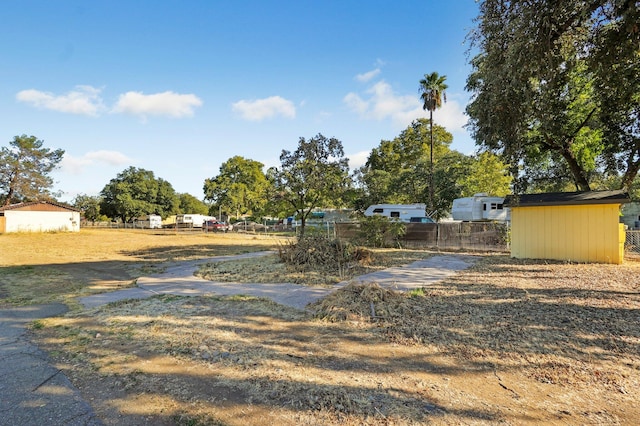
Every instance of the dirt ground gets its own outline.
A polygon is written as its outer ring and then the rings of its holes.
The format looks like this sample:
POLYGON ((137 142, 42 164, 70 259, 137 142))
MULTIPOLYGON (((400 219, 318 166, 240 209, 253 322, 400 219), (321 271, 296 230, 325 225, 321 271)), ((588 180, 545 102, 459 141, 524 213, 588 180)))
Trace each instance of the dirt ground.
MULTIPOLYGON (((32 338, 49 353, 59 369, 64 371, 107 425, 281 425, 542 424, 637 424, 640 412, 640 263, 630 261, 623 265, 592 265, 513 260, 503 255, 484 255, 474 267, 410 295, 401 295, 378 288, 375 284, 346 286, 305 313, 249 297, 162 297, 122 302, 88 311, 75 310, 65 316, 38 321, 32 325, 32 338)), ((109 281, 122 269, 114 264, 110 273, 103 272, 108 260, 90 268, 98 286, 102 272, 109 281)), ((87 264, 65 263, 64 276, 72 280, 87 273, 87 264)))

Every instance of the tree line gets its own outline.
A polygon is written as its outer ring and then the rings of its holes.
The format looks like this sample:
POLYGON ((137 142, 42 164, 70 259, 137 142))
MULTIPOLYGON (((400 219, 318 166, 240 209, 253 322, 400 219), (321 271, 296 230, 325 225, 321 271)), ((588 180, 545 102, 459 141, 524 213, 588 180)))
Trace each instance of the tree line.
MULTIPOLYGON (((264 164, 236 155, 221 164, 218 175, 204 180, 202 201, 191 194, 177 194, 169 182, 142 168, 128 167, 105 185, 99 196, 77 195, 72 204, 83 211, 87 220, 98 220, 101 216, 126 222, 148 214, 157 214, 163 217, 181 213, 222 214, 228 217, 284 217, 295 216, 302 221, 302 227, 315 208, 351 208, 362 210, 374 203, 427 203, 433 191, 431 215, 435 218, 445 217, 454 198, 482 191, 504 196, 509 192, 510 179, 507 166, 491 153, 468 156, 450 149, 453 136, 439 125, 432 125, 430 120, 418 119, 391 141, 383 140, 371 152, 365 165, 351 172, 340 139, 319 134, 307 139, 301 137, 294 151, 282 150, 279 166, 264 170, 264 164)), ((42 147, 43 142, 32 137, 16 136, 11 145, 16 157, 38 156, 49 159, 39 173, 45 176, 62 157, 63 150, 51 151, 42 147)), ((3 194, 4 202, 28 201, 34 199, 53 199, 55 194, 22 184, 5 186, 12 189, 3 194)), ((30 168, 33 174, 37 168, 30 168)))
MULTIPOLYGON (((315 207, 350 207, 360 210, 377 203, 426 203, 430 215, 437 220, 447 215, 453 199, 483 191, 497 196, 514 193, 626 189, 635 200, 640 194, 640 78, 640 3, 626 0, 542 0, 534 2, 482 0, 476 26, 468 35, 471 68, 466 87, 473 97, 467 107, 468 125, 479 151, 470 156, 451 149, 452 135, 434 122, 434 113, 446 100, 446 77, 434 72, 419 80, 419 95, 429 119, 417 119, 392 140, 383 140, 371 151, 364 166, 350 171, 341 140, 319 134, 308 139, 301 138, 295 151, 282 150, 279 166, 265 170, 261 162, 237 156, 222 163, 218 175, 204 180, 202 202, 189 194, 176 194, 171 185, 150 171, 129 167, 106 184, 99 197, 78 196, 74 202, 80 208, 124 220, 153 212, 164 216, 179 212, 223 212, 228 216, 298 216, 304 223, 315 207)), ((42 198, 55 198, 49 173, 57 166, 65 151, 46 149, 37 137, 20 135, 0 151, 0 204, 42 198)))

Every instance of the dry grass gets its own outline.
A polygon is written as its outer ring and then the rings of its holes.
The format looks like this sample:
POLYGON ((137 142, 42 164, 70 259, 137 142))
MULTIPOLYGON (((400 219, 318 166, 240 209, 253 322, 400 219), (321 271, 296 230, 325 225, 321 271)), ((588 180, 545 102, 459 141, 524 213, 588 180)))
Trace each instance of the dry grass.
POLYGON ((348 268, 332 269, 324 267, 313 270, 283 263, 277 255, 263 257, 258 261, 250 259, 208 263, 201 265, 196 275, 212 281, 252 283, 295 283, 303 285, 323 285, 330 286, 336 283, 348 280, 354 277, 395 266, 405 265, 415 261, 429 257, 431 253, 418 250, 376 249, 371 251, 365 262, 353 262, 348 268))
POLYGON ((43 265, 104 261, 128 261, 165 262, 199 259, 207 257, 275 248, 280 240, 270 237, 231 233, 230 234, 119 229, 91 229, 83 228, 79 233, 12 233, 0 235, 0 242, 3 248, 0 260, 0 266, 43 265))
POLYGON ((0 284, 0 304, 33 304, 59 301, 75 306, 75 298, 89 294, 110 291, 135 285, 135 279, 141 275, 159 272, 170 262, 272 249, 276 247, 278 240, 263 237, 232 234, 158 232, 135 230, 100 230, 84 229, 78 233, 21 233, 0 235, 0 273, 2 277, 0 284))
MULTIPOLYGON (((32 336, 74 383, 107 425, 278 425, 549 424, 636 424, 640 414, 640 263, 628 262, 624 265, 592 265, 513 260, 501 255, 486 255, 475 267, 409 295, 395 293, 371 283, 347 286, 317 304, 312 312, 303 312, 249 297, 163 297, 123 302, 88 311, 75 310, 63 317, 42 320, 33 326, 32 336)), ((161 270, 168 262, 271 248, 273 240, 233 240, 227 235, 178 235, 96 230, 85 234, 2 235, 0 297, 5 304, 60 300, 71 302, 78 295, 130 285, 137 274, 161 270)), ((252 281, 262 281, 269 270, 279 264, 256 259, 256 271, 249 263, 225 262, 230 281, 249 275, 252 281)), ((375 256, 377 268, 410 261, 428 253, 391 251, 375 256)))
POLYGON ((610 265, 585 265, 513 260, 503 256, 488 256, 471 269, 410 295, 399 294, 371 284, 346 286, 315 306, 314 316, 266 301, 243 297, 164 297, 119 303, 88 312, 42 321, 35 335, 90 400, 106 424, 255 425, 270 424, 294 425, 529 424, 633 424, 640 416, 640 330, 640 264, 610 265))
POLYGON ((640 390, 637 376, 640 369, 640 264, 614 265, 539 263, 488 256, 480 265, 447 281, 430 286, 419 295, 403 295, 372 285, 349 285, 316 304, 316 316, 332 321, 346 320, 373 321, 389 340, 401 344, 436 344, 443 353, 486 368, 521 369, 526 375, 544 383, 577 385, 584 388, 601 386, 610 391, 628 394, 628 389, 640 390))
MULTIPOLYGON (((130 409, 144 400, 146 405, 138 410, 154 424, 165 421, 180 424, 275 424, 284 425, 315 424, 368 424, 410 424, 426 420, 425 406, 432 414, 444 415, 438 404, 426 401, 413 389, 420 379, 396 374, 406 362, 407 353, 396 360, 393 355, 405 352, 401 347, 390 353, 388 345, 371 334, 370 330, 346 324, 331 325, 311 320, 307 314, 268 302, 249 298, 173 298, 161 297, 151 300, 126 302, 84 315, 43 321, 45 327, 37 332, 41 340, 62 364, 73 365, 73 370, 66 373, 78 380, 95 380, 97 391, 113 386, 122 390, 119 404, 130 409), (361 353, 363 343, 381 348, 375 355, 361 353)), ((108 424, 118 424, 122 419, 115 420, 108 415, 112 399, 97 407, 108 424)))

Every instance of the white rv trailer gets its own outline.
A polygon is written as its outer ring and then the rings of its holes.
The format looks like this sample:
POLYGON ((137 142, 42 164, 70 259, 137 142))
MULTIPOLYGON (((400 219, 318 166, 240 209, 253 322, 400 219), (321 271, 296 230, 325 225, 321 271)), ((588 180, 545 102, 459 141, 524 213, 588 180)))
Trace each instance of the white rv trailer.
POLYGON ((202 228, 205 221, 210 220, 216 220, 216 217, 199 214, 180 214, 176 216, 176 227, 183 227, 202 228))
POLYGON ((384 216, 391 219, 397 219, 403 222, 411 222, 411 219, 423 218, 427 217, 426 212, 426 204, 377 204, 369 206, 365 211, 364 215, 369 217, 377 215, 384 216))
POLYGON ((478 193, 472 197, 458 198, 453 201, 452 212, 453 220, 468 221, 499 221, 504 222, 510 220, 510 210, 504 207, 504 198, 491 196, 485 193, 478 193))
POLYGON ((162 229, 162 219, 160 215, 151 214, 146 216, 140 217, 135 220, 134 224, 136 227, 154 229, 162 229))

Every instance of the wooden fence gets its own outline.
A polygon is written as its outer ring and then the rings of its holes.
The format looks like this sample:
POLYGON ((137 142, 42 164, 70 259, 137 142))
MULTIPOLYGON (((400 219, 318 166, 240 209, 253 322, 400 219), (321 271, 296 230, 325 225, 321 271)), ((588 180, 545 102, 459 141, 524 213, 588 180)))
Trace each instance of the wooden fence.
MULTIPOLYGON (((509 251, 508 225, 504 223, 482 222, 445 222, 443 223, 406 223, 406 234, 400 238, 399 243, 403 248, 431 248, 455 250, 509 251)), ((335 233, 337 238, 353 241, 361 237, 359 223, 335 223, 335 233)), ((388 241, 391 245, 394 241, 388 241)))

